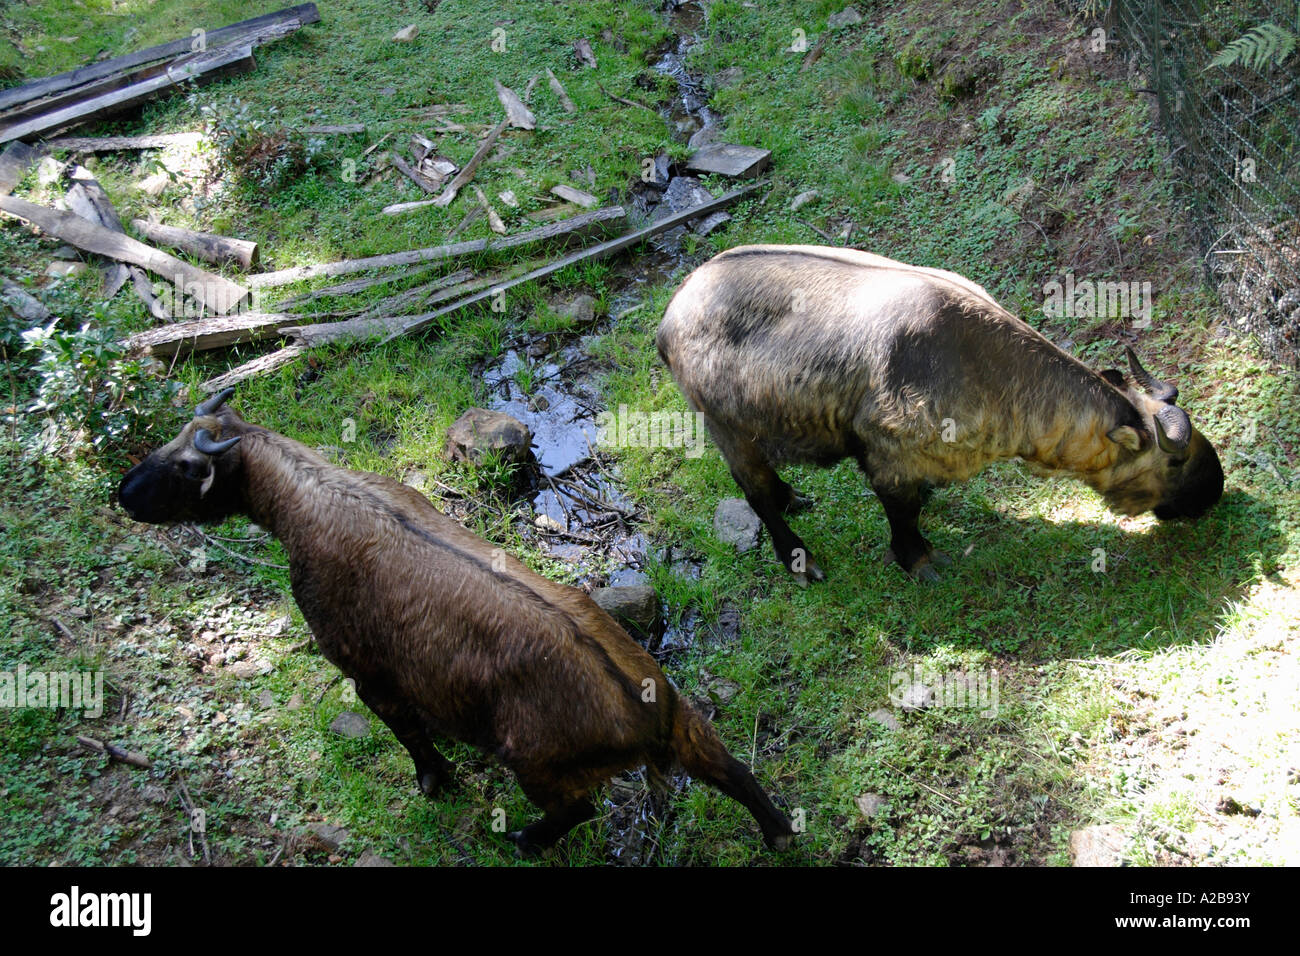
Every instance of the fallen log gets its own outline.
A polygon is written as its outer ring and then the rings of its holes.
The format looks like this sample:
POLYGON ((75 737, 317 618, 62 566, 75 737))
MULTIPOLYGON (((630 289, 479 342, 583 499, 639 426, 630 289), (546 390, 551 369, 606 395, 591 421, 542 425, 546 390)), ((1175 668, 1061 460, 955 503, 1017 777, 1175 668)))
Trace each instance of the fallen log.
MULTIPOLYGON (((88 221, 118 233, 124 232, 119 218, 107 194, 89 171, 78 164, 73 164, 68 172, 73 181, 65 197, 65 202, 70 210, 88 221)), ((132 275, 132 268, 120 262, 108 261, 101 268, 101 295, 105 300, 112 299, 132 275)), ((156 302, 151 293, 147 296, 141 295, 152 315, 159 316, 154 307, 156 302)))
POLYGON ((450 259, 483 252, 503 250, 607 225, 624 219, 626 214, 622 206, 610 206, 510 236, 467 241, 427 248, 326 264, 298 267, 247 277, 248 286, 255 288, 273 287, 312 278, 341 275, 381 268, 412 265, 429 261, 450 259))
POLYGON ((214 265, 235 265, 248 270, 258 264, 259 250, 256 242, 194 231, 187 229, 134 219, 131 224, 135 230, 149 240, 180 250, 214 265))
POLYGON ((510 122, 508 117, 492 129, 466 165, 451 181, 434 201, 436 205, 444 207, 450 204, 455 198, 459 190, 472 179, 478 168, 493 148, 497 140, 510 122))
POLYGON ((150 769, 152 765, 148 758, 141 754, 125 750, 117 745, 99 740, 92 737, 79 735, 75 738, 79 744, 85 748, 101 754, 106 754, 112 758, 124 763, 143 769, 150 769))
POLYGON ((181 353, 209 350, 233 345, 260 341, 277 337, 280 329, 300 323, 302 317, 283 313, 262 313, 247 312, 232 316, 216 317, 161 326, 132 335, 121 343, 129 353, 142 353, 166 357, 181 353))
POLYGON ((227 372, 206 381, 199 386, 199 393, 207 395, 243 381, 248 378, 280 368, 292 362, 307 350, 306 345, 292 344, 276 351, 255 359, 227 372))
POLYGON ((182 291, 216 314, 224 314, 238 308, 249 297, 247 289, 222 277, 211 274, 127 236, 82 218, 74 213, 44 207, 13 196, 0 196, 0 210, 17 216, 39 227, 46 233, 87 251, 141 267, 177 283, 182 291))
POLYGON ((89 153, 167 148, 173 146, 191 147, 196 146, 204 140, 204 134, 200 132, 177 133, 137 136, 92 137, 61 137, 46 141, 44 147, 51 150, 64 149, 76 153, 89 153))
POLYGON ((53 111, 43 113, 0 127, 0 143, 83 123, 144 102, 162 92, 177 88, 187 81, 207 82, 237 73, 249 72, 256 67, 251 46, 245 45, 196 55, 180 63, 168 65, 160 75, 82 100, 78 100, 53 111))
MULTIPOLYGON (((296 296, 276 304, 279 309, 289 309, 323 297, 351 295, 377 285, 386 284, 413 277, 440 268, 441 264, 436 262, 417 269, 408 270, 402 273, 391 273, 378 276, 352 280, 326 287, 296 296)), ((461 270, 451 275, 467 277, 472 274, 469 270, 461 270)), ((458 277, 455 281, 461 281, 458 277)))
POLYGON ((548 83, 553 93, 559 101, 562 107, 566 112, 571 114, 576 112, 576 106, 559 80, 549 67, 545 71, 548 78, 548 83))
MULTIPOLYGON (((195 36, 187 35, 179 39, 118 57, 86 65, 54 76, 39 78, 0 92, 0 110, 9 110, 16 106, 126 72, 160 61, 174 58, 194 51, 195 36)), ((249 34, 268 36, 267 28, 280 24, 296 23, 294 30, 308 24, 319 22, 321 16, 314 3, 305 3, 208 31, 203 38, 206 48, 213 49, 228 45, 249 34)), ((255 40, 253 46, 265 41, 255 40)))

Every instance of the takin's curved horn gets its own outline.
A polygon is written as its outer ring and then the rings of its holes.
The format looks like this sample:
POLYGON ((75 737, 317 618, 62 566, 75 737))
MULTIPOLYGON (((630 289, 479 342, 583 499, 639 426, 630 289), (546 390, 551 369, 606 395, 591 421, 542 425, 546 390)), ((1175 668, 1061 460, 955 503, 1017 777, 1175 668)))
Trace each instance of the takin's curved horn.
POLYGON ((1132 348, 1127 346, 1125 350, 1130 366, 1132 376, 1142 389, 1159 401, 1174 404, 1178 396, 1178 389, 1174 386, 1157 379, 1143 368, 1132 348))
POLYGON ((1159 446, 1166 454, 1179 454, 1186 450, 1191 434, 1190 420, 1185 411, 1171 404, 1169 404, 1159 410, 1153 418, 1159 446))
POLYGON ((198 417, 215 414, 234 392, 235 388, 231 386, 219 392, 200 403, 196 408, 195 416, 198 417))
POLYGON ((195 434, 193 443, 196 450, 208 455, 216 455, 227 451, 241 440, 242 436, 238 435, 220 442, 214 441, 212 433, 208 429, 198 428, 195 434))

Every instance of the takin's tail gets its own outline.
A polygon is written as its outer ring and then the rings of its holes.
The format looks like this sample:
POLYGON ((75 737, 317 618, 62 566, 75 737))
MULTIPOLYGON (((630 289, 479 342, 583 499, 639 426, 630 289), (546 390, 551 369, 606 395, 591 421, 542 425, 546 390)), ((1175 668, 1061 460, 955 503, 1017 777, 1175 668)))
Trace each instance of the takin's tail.
POLYGON ((688 773, 711 784, 746 807, 758 822, 768 847, 781 851, 788 846, 794 832, 789 820, 774 806, 748 769, 728 752, 712 726, 685 698, 679 695, 676 704, 671 742, 673 753, 688 773))

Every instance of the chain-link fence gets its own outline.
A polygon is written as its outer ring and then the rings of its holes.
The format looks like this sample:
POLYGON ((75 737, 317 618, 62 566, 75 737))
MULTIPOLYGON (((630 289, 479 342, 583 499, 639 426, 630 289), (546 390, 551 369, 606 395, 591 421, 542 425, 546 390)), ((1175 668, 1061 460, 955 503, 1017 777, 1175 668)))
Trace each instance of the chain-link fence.
POLYGON ((1300 0, 1111 0, 1106 18, 1135 49, 1149 89, 1158 96, 1160 117, 1171 140, 1171 161, 1177 164, 1177 180, 1192 208, 1192 227, 1204 253, 1208 279, 1220 295, 1240 330, 1255 335, 1275 358, 1300 368, 1300 0))

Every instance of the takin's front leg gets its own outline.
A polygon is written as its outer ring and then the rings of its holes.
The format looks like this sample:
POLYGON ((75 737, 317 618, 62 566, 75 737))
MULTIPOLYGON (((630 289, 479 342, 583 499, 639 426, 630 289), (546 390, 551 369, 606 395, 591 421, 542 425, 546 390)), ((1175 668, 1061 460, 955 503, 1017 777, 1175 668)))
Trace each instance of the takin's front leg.
POLYGON ((357 681, 356 690, 362 700, 390 729, 408 751, 414 763, 417 785, 424 795, 433 796, 452 781, 454 766, 436 749, 431 740, 425 723, 416 707, 404 702, 392 689, 371 678, 363 683, 357 681))
POLYGON ((589 796, 566 800, 543 788, 525 785, 520 780, 525 792, 531 801, 543 808, 544 818, 508 835, 523 856, 534 856, 551 847, 574 827, 591 819, 596 815, 595 805, 589 796))
POLYGON ((811 504, 810 499, 800 495, 787 483, 782 480, 754 441, 739 437, 733 432, 710 419, 706 420, 710 433, 718 446, 746 500, 770 533, 777 557, 803 586, 808 580, 821 581, 826 577, 812 558, 802 540, 790 528, 783 515, 803 510, 811 504))
POLYGON ((890 552, 885 559, 893 558, 915 580, 931 582, 940 580, 934 566, 946 566, 952 562, 947 555, 935 549, 919 532, 918 519, 925 495, 920 484, 887 487, 873 483, 873 488, 884 509, 891 528, 890 552))

